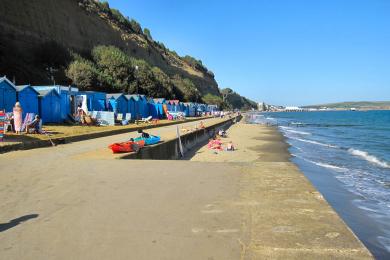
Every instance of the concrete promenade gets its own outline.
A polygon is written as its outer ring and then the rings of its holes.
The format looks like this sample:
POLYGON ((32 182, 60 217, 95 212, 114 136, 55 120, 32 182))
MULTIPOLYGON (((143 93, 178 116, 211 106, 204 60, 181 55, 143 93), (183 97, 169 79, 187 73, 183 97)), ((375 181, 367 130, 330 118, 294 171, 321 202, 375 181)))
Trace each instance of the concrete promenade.
MULTIPOLYGON (((275 129, 238 123, 230 129, 229 135, 238 147, 236 152, 215 154, 203 148, 187 157, 194 161, 116 160, 106 152, 108 143, 127 140, 132 134, 125 134, 101 138, 55 147, 13 152, 0 155, 0 198, 0 259, 314 259, 371 259, 370 254, 296 167, 288 161, 286 146, 275 129)), ((169 126, 147 131, 170 139, 175 135, 176 126, 169 126)), ((206 125, 217 121, 221 119, 204 120, 206 125)))

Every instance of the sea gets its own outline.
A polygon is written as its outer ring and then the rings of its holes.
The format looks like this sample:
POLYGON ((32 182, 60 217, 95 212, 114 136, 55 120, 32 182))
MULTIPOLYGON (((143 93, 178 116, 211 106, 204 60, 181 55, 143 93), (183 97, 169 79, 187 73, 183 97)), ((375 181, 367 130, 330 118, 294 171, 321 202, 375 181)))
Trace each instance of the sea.
POLYGON ((285 137, 290 146, 289 150, 292 156, 291 161, 295 163, 337 212, 358 237, 377 259, 390 259, 390 111, 320 111, 316 112, 282 112, 256 113, 251 115, 252 123, 275 125, 285 137))

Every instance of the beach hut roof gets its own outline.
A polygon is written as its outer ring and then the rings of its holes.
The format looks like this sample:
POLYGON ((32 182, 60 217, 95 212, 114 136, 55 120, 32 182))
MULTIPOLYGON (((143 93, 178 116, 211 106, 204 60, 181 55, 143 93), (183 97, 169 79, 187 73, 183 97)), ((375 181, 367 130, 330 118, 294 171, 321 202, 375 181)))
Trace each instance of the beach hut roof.
POLYGON ((169 102, 173 105, 177 105, 181 102, 178 100, 168 100, 168 102, 169 102))
POLYGON ((69 91, 69 87, 72 92, 77 92, 80 90, 76 87, 69 86, 53 85, 40 85, 36 86, 31 86, 37 90, 49 89, 54 88, 58 91, 69 91))
POLYGON ((132 95, 128 95, 126 96, 131 96, 134 100, 139 101, 137 100, 144 99, 146 101, 148 101, 148 97, 147 99, 146 95, 136 94, 130 94, 132 95))
POLYGON ((8 83, 10 86, 16 90, 16 86, 9 80, 8 79, 6 76, 0 78, 0 83, 4 82, 3 81, 8 83))
POLYGON ((124 96, 127 100, 127 97, 122 93, 113 93, 111 94, 106 94, 106 98, 109 98, 114 97, 112 98, 117 99, 121 97, 122 96, 124 96))
POLYGON ((38 96, 39 94, 39 92, 32 87, 30 86, 32 85, 18 85, 20 86, 15 86, 15 87, 17 91, 18 92, 22 91, 27 88, 29 88, 33 90, 38 96))
POLYGON ((46 89, 44 90, 36 90, 39 94, 40 97, 43 97, 54 91, 54 93, 58 96, 59 96, 58 92, 54 89, 46 89))
POLYGON ((164 98, 154 98, 154 102, 157 103, 162 103, 166 101, 164 98))
POLYGON ((132 95, 125 95, 125 96, 128 100, 132 100, 131 99, 135 101, 136 101, 135 97, 132 95))
POLYGON ((133 100, 137 101, 140 100, 141 96, 136 94, 131 94, 129 95, 125 95, 130 97, 134 99, 133 100))

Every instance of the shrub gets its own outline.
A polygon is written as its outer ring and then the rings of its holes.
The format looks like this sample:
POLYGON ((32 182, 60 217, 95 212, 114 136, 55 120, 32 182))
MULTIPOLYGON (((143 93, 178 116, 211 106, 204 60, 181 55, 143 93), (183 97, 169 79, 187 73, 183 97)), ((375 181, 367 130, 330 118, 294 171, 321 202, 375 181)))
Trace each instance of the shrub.
POLYGON ((96 46, 92 51, 92 56, 97 65, 99 72, 100 79, 102 82, 111 86, 115 89, 121 91, 126 91, 133 76, 133 65, 129 56, 127 55, 119 49, 113 46, 96 46))
POLYGON ((97 85, 97 81, 98 75, 97 69, 93 63, 89 61, 80 59, 77 59, 69 64, 68 68, 66 70, 66 76, 71 79, 73 84, 77 85, 80 89, 85 90, 91 90, 97 85))

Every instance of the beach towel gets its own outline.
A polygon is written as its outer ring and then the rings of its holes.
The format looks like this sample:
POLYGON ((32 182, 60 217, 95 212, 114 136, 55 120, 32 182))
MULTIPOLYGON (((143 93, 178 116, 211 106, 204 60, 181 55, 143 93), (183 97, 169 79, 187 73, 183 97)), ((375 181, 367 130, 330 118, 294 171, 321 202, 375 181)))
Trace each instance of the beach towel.
MULTIPOLYGON (((25 119, 24 120, 21 126, 20 131, 25 131, 28 124, 29 124, 33 121, 35 117, 35 113, 26 113, 25 119)), ((14 117, 15 131, 19 131, 17 129, 16 123, 15 114, 14 112, 14 117)))
POLYGON ((109 125, 114 126, 115 124, 115 119, 114 112, 107 112, 99 111, 97 114, 96 118, 100 125, 109 125))
POLYGON ((18 108, 14 108, 13 110, 14 120, 14 124, 15 130, 16 132, 20 132, 23 131, 23 126, 22 111, 23 113, 22 109, 18 108))
POLYGON ((4 136, 4 127, 5 117, 5 113, 4 111, 0 111, 0 142, 3 142, 4 136))

